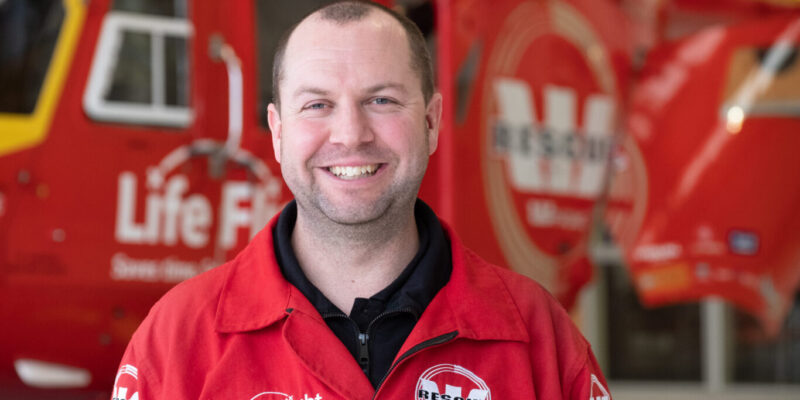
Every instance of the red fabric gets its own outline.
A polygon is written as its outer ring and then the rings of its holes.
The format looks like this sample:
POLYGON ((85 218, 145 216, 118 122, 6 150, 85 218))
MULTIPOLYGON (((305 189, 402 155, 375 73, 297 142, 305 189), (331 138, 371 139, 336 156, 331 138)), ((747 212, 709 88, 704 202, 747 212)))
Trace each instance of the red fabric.
POLYGON ((402 348, 398 359, 376 394, 360 367, 300 292, 284 280, 274 259, 271 233, 275 218, 235 260, 176 286, 159 301, 136 332, 122 360, 113 395, 115 399, 289 399, 391 399, 404 398, 454 400, 495 399, 608 399, 604 380, 589 347, 560 305, 540 285, 511 271, 490 265, 462 245, 448 227, 453 253, 453 273, 450 281, 430 304, 402 348), (421 343, 438 338, 443 341, 414 352, 421 343))
POLYGON ((440 88, 445 99, 439 147, 427 177, 436 179, 421 188, 422 197, 461 233, 463 241, 488 261, 527 275, 544 286, 569 308, 582 286, 592 278, 592 265, 586 255, 594 210, 603 194, 607 165, 606 153, 618 131, 616 123, 626 103, 632 42, 628 20, 614 3, 604 0, 535 1, 509 0, 492 1, 456 0, 439 2, 437 58, 440 88))
POLYGON ((799 12, 766 19, 755 19, 744 24, 710 28, 654 49, 649 55, 632 98, 632 112, 628 119, 630 135, 623 144, 627 167, 617 174, 611 190, 612 202, 629 202, 629 213, 611 223, 624 250, 633 280, 644 304, 654 306, 691 301, 716 295, 757 316, 768 334, 778 334, 800 283, 800 179, 798 97, 800 90, 800 66, 789 53, 781 51, 783 45, 795 47, 800 40, 799 12))

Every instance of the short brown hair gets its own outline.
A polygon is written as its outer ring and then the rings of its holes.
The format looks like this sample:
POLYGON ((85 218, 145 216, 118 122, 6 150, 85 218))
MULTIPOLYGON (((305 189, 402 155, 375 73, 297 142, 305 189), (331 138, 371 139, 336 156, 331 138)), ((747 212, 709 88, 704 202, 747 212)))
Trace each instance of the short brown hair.
POLYGON ((423 35, 417 25, 406 17, 382 5, 370 1, 354 0, 344 0, 327 5, 313 11, 286 31, 279 42, 274 55, 272 77, 272 91, 273 101, 280 112, 280 91, 279 86, 283 70, 283 60, 289 39, 299 24, 311 16, 317 14, 324 20, 334 22, 341 25, 362 20, 369 15, 371 11, 376 9, 387 13, 400 23, 404 30, 408 41, 411 58, 411 68, 418 73, 421 83, 421 87, 426 104, 431 98, 434 91, 434 82, 432 60, 423 35))

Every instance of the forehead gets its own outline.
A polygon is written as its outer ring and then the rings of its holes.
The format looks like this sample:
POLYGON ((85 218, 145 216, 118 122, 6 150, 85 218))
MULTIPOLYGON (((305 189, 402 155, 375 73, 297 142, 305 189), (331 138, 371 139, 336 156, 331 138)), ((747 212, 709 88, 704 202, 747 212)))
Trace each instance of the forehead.
POLYGON ((287 43, 283 64, 283 77, 281 85, 291 90, 291 87, 303 85, 324 86, 359 85, 370 86, 387 81, 405 84, 413 84, 419 80, 411 66, 411 55, 405 31, 399 23, 390 16, 373 9, 369 14, 359 21, 353 21, 342 24, 332 21, 324 20, 317 16, 310 16, 298 26, 287 43))

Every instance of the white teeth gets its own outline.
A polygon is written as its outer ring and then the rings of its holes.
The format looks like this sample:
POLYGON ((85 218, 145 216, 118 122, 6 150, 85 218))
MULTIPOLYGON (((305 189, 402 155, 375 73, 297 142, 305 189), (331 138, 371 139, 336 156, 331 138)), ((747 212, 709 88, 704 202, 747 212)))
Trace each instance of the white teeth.
POLYGON ((338 177, 345 179, 354 179, 362 177, 369 176, 373 175, 378 168, 377 163, 372 165, 358 166, 333 166, 328 168, 329 171, 338 177))

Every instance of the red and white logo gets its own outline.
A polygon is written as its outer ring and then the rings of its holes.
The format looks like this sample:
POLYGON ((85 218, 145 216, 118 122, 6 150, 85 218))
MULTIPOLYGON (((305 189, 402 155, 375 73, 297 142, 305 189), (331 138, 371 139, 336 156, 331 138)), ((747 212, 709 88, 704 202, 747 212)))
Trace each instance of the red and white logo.
POLYGON ((204 172, 216 165, 209 159, 192 156, 193 152, 212 151, 214 147, 203 148, 203 141, 179 147, 166 155, 158 165, 148 167, 146 172, 122 171, 118 177, 117 203, 114 239, 126 250, 116 252, 111 256, 109 276, 115 281, 127 281, 175 283, 185 280, 216 266, 235 255, 268 221, 282 206, 282 184, 279 177, 274 176, 264 161, 241 149, 237 150, 227 162, 234 166, 220 172, 219 180, 204 172))
POLYGON ((590 400, 611 400, 610 394, 605 388, 595 374, 591 375, 592 384, 591 382, 590 400))
POLYGON ((584 265, 588 235, 596 202, 603 192, 616 129, 619 97, 611 51, 585 12, 564 1, 524 2, 510 11, 503 22, 492 47, 484 79, 482 115, 484 188, 493 225, 506 261, 511 268, 535 279, 559 297, 572 291, 566 278, 571 267, 584 265))
POLYGON ((249 400, 292 400, 293 397, 284 393, 278 392, 263 392, 254 396, 249 400))
POLYGON ((139 400, 139 396, 137 391, 135 391, 138 385, 138 369, 130 364, 125 364, 120 369, 115 379, 112 395, 112 400, 139 400))
POLYGON ((428 369, 422 374, 418 380, 415 390, 415 400, 491 400, 491 392, 484 380, 465 368, 457 365, 449 364, 439 364, 428 369))
MULTIPOLYGON (((295 400, 294 396, 279 392, 263 392, 254 396, 249 400, 295 400)), ((322 400, 322 396, 318 393, 312 397, 305 393, 302 398, 298 396, 296 400, 322 400)))

